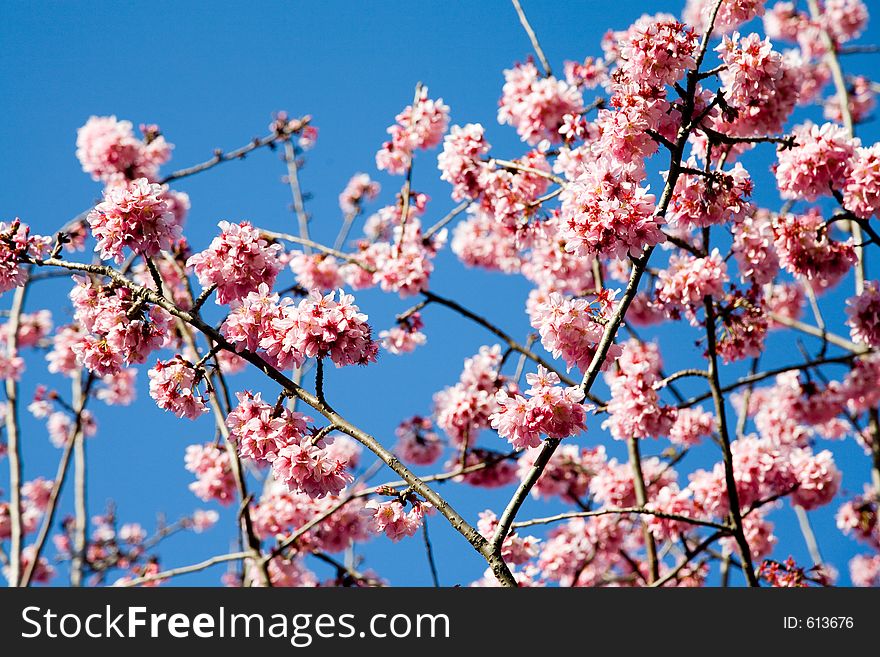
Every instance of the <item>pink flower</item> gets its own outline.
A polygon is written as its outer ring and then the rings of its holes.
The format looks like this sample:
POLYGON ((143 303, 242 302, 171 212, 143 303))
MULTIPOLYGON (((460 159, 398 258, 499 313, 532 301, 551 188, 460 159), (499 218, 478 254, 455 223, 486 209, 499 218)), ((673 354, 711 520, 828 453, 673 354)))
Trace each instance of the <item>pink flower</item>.
POLYGON ((587 57, 583 62, 569 61, 564 61, 564 72, 567 83, 571 86, 580 89, 584 88, 588 89, 592 89, 606 82, 608 78, 607 71, 607 66, 603 60, 591 57, 587 57))
POLYGON ((840 190, 845 182, 848 162, 854 156, 858 141, 850 139, 843 127, 830 123, 825 123, 821 127, 808 122, 791 131, 797 145, 789 149, 779 149, 777 163, 774 167, 778 187, 783 197, 792 199, 801 198, 810 201, 829 194, 833 189, 840 190))
POLYGON ((692 324, 696 325, 695 315, 697 308, 702 307, 705 297, 724 297, 724 285, 728 282, 727 267, 717 247, 708 257, 698 258, 688 254, 680 256, 672 254, 667 269, 659 271, 656 292, 658 301, 672 317, 677 310, 684 309, 692 324))
POLYGON ((207 249, 190 257, 186 266, 192 267, 202 287, 217 286, 217 304, 224 304, 240 299, 257 289, 262 282, 271 288, 282 266, 279 256, 282 247, 277 244, 269 244, 249 222, 233 223, 220 221, 221 234, 213 240, 207 249))
POLYGON ((880 347, 880 284, 876 281, 866 281, 863 292, 857 296, 849 298, 846 303, 848 319, 847 323, 850 327, 850 334, 853 340, 871 347, 880 347))
POLYGON ((583 391, 578 387, 563 388, 557 385, 560 381, 558 375, 539 366, 537 374, 527 374, 527 381, 532 387, 526 391, 528 399, 518 395, 510 396, 502 389, 495 395, 499 409, 489 417, 492 427, 498 430, 499 436, 508 440, 515 449, 540 446, 542 435, 558 439, 574 435, 586 429, 585 420, 586 416, 584 407, 580 403, 584 397, 583 391))
POLYGON ((499 103, 498 118, 499 123, 514 126, 520 138, 531 145, 535 145, 542 140, 553 142, 560 141, 559 130, 563 123, 564 116, 570 114, 579 114, 583 108, 583 100, 577 88, 551 76, 542 77, 532 60, 522 64, 516 64, 512 69, 504 70, 505 82, 499 103))
POLYGON ((134 401, 136 394, 136 379, 137 371, 132 368, 126 368, 114 373, 104 375, 101 380, 102 384, 96 393, 97 398, 109 405, 115 405, 128 406, 134 401))
MULTIPOLYGON (((582 371, 587 371, 604 333, 604 324, 613 309, 613 294, 607 294, 599 300, 597 306, 582 298, 568 299, 557 293, 553 292, 546 301, 539 303, 530 310, 531 325, 539 331, 542 345, 556 358, 562 356, 569 370, 575 365, 582 371)), ((612 345, 602 365, 603 370, 609 367, 622 352, 620 345, 612 345)))
POLYGON ((807 510, 811 510, 829 504, 839 490, 842 475, 834 463, 831 453, 827 449, 814 455, 810 449, 794 449, 789 457, 792 468, 797 478, 798 485, 792 496, 792 501, 807 510))
POLYGON ((51 243, 49 239, 37 235, 31 236, 29 226, 16 219, 9 224, 0 221, 0 294, 22 285, 26 279, 26 271, 21 261, 24 257, 39 257, 46 253, 51 243))
POLYGON ((380 332, 379 337, 382 342, 382 346, 391 353, 397 355, 414 351, 416 347, 424 345, 428 339, 421 331, 424 325, 419 312, 415 312, 389 330, 380 332))
POLYGON ((715 129, 725 133, 743 136, 773 134, 781 130, 794 108, 797 100, 800 83, 800 71, 773 48, 771 42, 754 33, 741 38, 736 32, 730 37, 725 36, 716 49, 724 66, 719 75, 727 104, 736 110, 736 117, 732 120, 716 121, 715 129))
MULTIPOLYGON (((96 285, 90 278, 74 277, 75 285, 69 294, 75 310, 74 318, 86 332, 74 342, 75 334, 65 330, 62 343, 56 343, 55 349, 66 346, 71 340, 70 349, 81 364, 91 371, 101 376, 119 373, 123 366, 146 362, 152 352, 164 346, 169 340, 170 315, 157 306, 147 306, 140 302, 128 288, 96 285)), ((62 367, 60 354, 57 366, 62 367)), ((50 362, 55 363, 54 357, 50 354, 50 362)))
POLYGON ((388 128, 387 132, 391 137, 376 154, 376 165, 378 169, 387 171, 392 175, 404 173, 411 164, 413 152, 417 149, 430 149, 439 144, 447 128, 449 108, 440 99, 434 100, 428 99, 428 87, 422 87, 414 105, 409 105, 395 117, 396 123, 388 128))
POLYGON ((560 196, 562 200, 562 226, 561 237, 565 242, 565 250, 578 256, 598 255, 611 258, 639 257, 647 247, 663 242, 665 238, 660 229, 663 220, 654 214, 654 198, 625 167, 604 156, 594 166, 575 181, 569 184, 560 196))
POLYGON ((279 449, 277 453, 271 461, 273 474, 277 480, 287 485, 290 491, 300 491, 312 498, 321 498, 327 495, 337 495, 354 478, 345 470, 349 462, 333 456, 328 447, 333 439, 322 439, 315 442, 311 436, 304 436, 290 442, 279 449))
MULTIPOLYGON (((33 313, 22 313, 19 318, 17 341, 17 348, 34 347, 53 331, 52 313, 48 310, 41 310, 33 313)), ((10 333, 8 323, 0 324, 0 345, 6 345, 10 333)))
MULTIPOLYGON (((688 489, 680 490, 676 484, 661 487, 645 506, 650 510, 697 519, 700 515, 692 496, 692 492, 688 489)), ((670 519, 652 515, 645 516, 647 525, 657 540, 677 540, 683 535, 691 531, 694 526, 684 521, 670 519)))
POLYGON ((365 365, 376 360, 378 345, 372 338, 366 315, 360 312, 351 295, 346 295, 340 289, 339 300, 335 300, 335 292, 324 296, 314 293, 295 306, 291 305, 283 306, 278 317, 273 319, 271 327, 272 333, 263 337, 260 344, 273 357, 291 358, 300 362, 307 357, 330 358, 337 367, 355 364, 365 365))
POLYGON ((603 423, 603 427, 608 427, 614 439, 623 440, 638 438, 655 437, 668 435, 675 417, 675 409, 662 404, 654 385, 660 381, 661 362, 658 346, 652 343, 640 343, 631 339, 625 346, 616 370, 610 370, 605 373, 605 378, 611 390, 611 397, 607 409, 610 417, 603 423))
POLYGON ((374 200, 378 195, 381 189, 379 183, 371 180, 367 174, 363 173, 356 173, 348 182, 345 188, 339 197, 339 205, 344 215, 351 215, 360 211, 362 204, 364 200, 374 200))
MULTIPOLYGON (((716 33, 727 33, 756 17, 764 16, 765 10, 764 5, 767 0, 722 0, 713 26, 716 33)), ((687 0, 683 16, 685 21, 695 27, 701 33, 705 30, 716 4, 716 0, 687 0)))
POLYGON ((855 250, 850 242, 839 242, 832 240, 819 210, 813 207, 805 215, 783 215, 778 217, 775 223, 775 246, 781 266, 791 273, 804 277, 818 285, 819 289, 832 287, 845 275, 856 261, 855 250))
POLYGON ((227 417, 226 424, 230 431, 230 436, 237 447, 241 457, 272 462, 282 448, 294 442, 300 442, 307 431, 307 423, 311 419, 298 412, 292 411, 284 406, 277 409, 261 400, 260 392, 255 395, 248 392, 237 393, 239 404, 227 417))
POLYGON ((709 436, 715 431, 716 423, 713 414, 705 411, 699 407, 679 409, 669 432, 669 441, 682 446, 691 446, 699 444, 703 438, 709 436))
MULTIPOLYGON (((715 173, 709 180, 703 175, 687 174, 680 177, 667 215, 673 224, 691 227, 702 227, 719 224, 725 224, 743 219, 752 207, 748 200, 752 192, 753 184, 748 172, 737 162, 734 167, 728 171, 715 173)), ((687 166, 695 168, 697 163, 692 159, 687 166)))
POLYGON ((870 148, 856 148, 848 167, 842 192, 844 207, 858 217, 864 219, 868 219, 880 213, 880 144, 876 144, 870 148))
POLYGON ((146 178, 153 181, 157 176, 159 165, 169 161, 172 147, 157 130, 147 131, 143 140, 135 139, 132 123, 128 121, 118 121, 115 116, 103 117, 91 116, 85 125, 78 129, 76 147, 76 154, 85 172, 90 174, 95 181, 100 180, 106 183, 118 183, 127 179, 146 178))
MULTIPOLYGON (((763 507, 751 513, 743 518, 743 530, 753 559, 761 559, 771 554, 777 542, 777 537, 773 534, 774 524, 766 520, 763 507)), ((738 549, 735 538, 728 536, 721 539, 721 544, 728 552, 735 554, 738 549)))
POLYGON ((453 126, 448 134, 444 139, 442 152, 438 156, 438 167, 441 171, 441 179, 449 182, 453 185, 452 198, 456 200, 475 199, 480 195, 482 187, 480 181, 480 176, 486 166, 482 159, 489 151, 490 145, 485 139, 483 126, 479 124, 467 124, 463 126, 453 126))
POLYGON ((779 260, 774 248, 774 231, 769 213, 760 210, 733 223, 731 227, 734 239, 732 249, 738 266, 741 279, 754 281, 757 285, 771 282, 776 276, 779 270, 779 260))
MULTIPOLYGON (((538 555, 538 547, 540 540, 533 536, 520 536, 515 532, 509 532, 502 543, 501 554, 507 564, 521 565, 526 563, 538 555)), ((490 510, 480 512, 477 528, 481 535, 488 540, 492 540, 498 525, 496 514, 490 510)))
POLYGON ((488 428, 490 415, 498 408, 494 393, 504 381, 499 372, 501 360, 501 347, 495 344, 492 348, 484 345, 476 355, 465 360, 463 371, 457 384, 440 391, 434 395, 434 411, 437 425, 448 435, 453 445, 460 446, 465 443, 472 443, 481 429, 488 428))
POLYGON ((397 441, 394 450, 402 459, 417 465, 429 465, 437 461, 444 450, 444 444, 432 429, 432 424, 429 418, 425 418, 418 416, 413 417, 401 423, 395 430, 397 441))
POLYGON ((685 71, 695 66, 694 56, 698 43, 698 37, 693 29, 667 16, 660 15, 655 17, 644 17, 631 26, 622 40, 618 43, 619 53, 618 70, 629 80, 646 87, 661 88, 674 83, 684 76, 685 71))
POLYGON ((175 356, 172 360, 164 361, 158 360, 155 366, 148 373, 150 380, 149 388, 150 394, 160 408, 171 411, 180 418, 196 419, 208 411, 204 398, 196 387, 202 378, 202 374, 194 369, 192 365, 180 356, 175 356))
POLYGON ((123 248, 128 247, 141 256, 150 257, 158 255, 160 251, 170 249, 173 243, 181 237, 181 226, 165 197, 165 191, 161 185, 151 183, 145 178, 138 178, 132 181, 108 186, 104 193, 104 199, 88 214, 87 218, 97 242, 95 250, 99 251, 102 259, 112 258, 119 264, 124 259, 123 248))
POLYGON ((880 586, 880 554, 874 555, 857 555, 852 558, 849 565, 851 579, 854 586, 863 587, 875 587, 880 586))
POLYGON ((465 483, 472 486, 484 488, 497 488, 507 486, 518 481, 517 465, 495 452, 478 448, 472 448, 467 451, 464 461, 464 468, 462 468, 461 458, 457 454, 444 464, 445 472, 455 472, 479 465, 484 466, 472 471, 454 477, 453 481, 465 483))
POLYGON ((197 533, 201 533, 213 527, 219 519, 219 516, 216 511, 210 510, 200 510, 194 511, 191 519, 193 531, 197 533))
MULTIPOLYGON (((852 78, 849 82, 848 95, 850 115, 854 123, 859 123, 864 121, 874 109, 876 105, 875 93, 872 87, 872 82, 869 78, 860 75, 852 78)), ((842 124, 844 120, 843 114, 839 98, 836 94, 825 99, 824 114, 826 119, 842 124)))
POLYGON ((339 288, 344 284, 340 271, 339 263, 334 257, 322 253, 308 254, 301 252, 292 252, 289 266, 296 276, 297 283, 307 290, 327 291, 339 288))
POLYGON ((259 348, 261 340, 272 332, 272 321, 280 316, 279 295, 270 293, 270 287, 265 283, 261 283, 256 290, 249 293, 243 298, 235 300, 230 303, 230 311, 221 327, 221 332, 228 341, 235 345, 238 350, 246 349, 253 352, 259 348))
MULTIPOLYGON (((563 444, 557 448, 532 490, 532 494, 538 498, 560 497, 565 501, 580 501, 588 494, 590 482, 593 476, 606 467, 607 461, 604 447, 600 446, 593 449, 588 449, 569 444, 563 444)), ((524 478, 532 467, 540 452, 540 448, 529 448, 517 461, 520 479, 524 478)))
POLYGON ((822 15, 822 24, 832 35, 837 43, 842 43, 859 37, 867 23, 868 19, 868 10, 863 0, 825 0, 822 15))
POLYGON ((207 501, 215 500, 224 505, 230 504, 236 496, 236 482, 232 471, 230 455, 227 450, 212 443, 207 443, 203 445, 191 445, 186 448, 185 466, 188 471, 196 475, 196 481, 190 484, 189 488, 200 500, 207 501))
POLYGON ((422 524, 425 511, 425 503, 414 503, 410 510, 406 511, 402 503, 397 500, 379 502, 371 499, 365 506, 365 514, 371 517, 376 531, 385 533, 395 543, 403 538, 412 536, 418 531, 422 524))

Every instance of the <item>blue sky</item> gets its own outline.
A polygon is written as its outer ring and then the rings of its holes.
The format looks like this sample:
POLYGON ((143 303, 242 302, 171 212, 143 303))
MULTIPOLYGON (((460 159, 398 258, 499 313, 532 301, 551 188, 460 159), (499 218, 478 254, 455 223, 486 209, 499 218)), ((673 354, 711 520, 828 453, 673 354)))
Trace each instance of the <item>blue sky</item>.
MULTIPOLYGON (((421 81, 450 106, 453 123, 482 122, 497 155, 515 157, 525 151, 511 128, 498 125, 495 116, 505 68, 530 55, 530 45, 508 1, 494 0, 476 3, 358 3, 341 1, 236 3, 5 2, 0 10, 0 94, 5 100, 0 218, 19 216, 38 232, 50 232, 96 201, 102 188, 82 172, 74 154, 76 130, 92 113, 157 124, 176 147, 168 170, 206 160, 215 148, 231 149, 265 133, 273 111, 311 115, 321 134, 302 174, 313 237, 331 243, 341 221, 336 197, 353 172, 367 171, 384 185, 374 209, 391 201, 402 180, 375 172, 374 155, 396 113, 411 100, 415 82, 421 81)), ((101 432, 88 443, 90 510, 97 514, 112 497, 121 519, 153 527, 157 511, 172 519, 205 506, 185 489, 192 477, 182 466, 186 445, 212 439, 211 423, 179 421, 156 408, 141 386, 139 404, 124 410, 95 405, 101 432)), ((463 359, 490 342, 491 335, 440 307, 424 311, 429 345, 404 359, 384 355, 374 367, 328 371, 328 395, 343 414, 390 445, 397 422, 413 414, 430 412, 432 392, 457 381, 463 359)), ((266 228, 293 231, 295 224, 279 155, 266 150, 175 185, 192 197, 187 233, 195 250, 205 247, 215 233, 218 220, 249 220, 266 228)), ((601 54, 598 44, 606 28, 622 29, 645 11, 680 12, 681 1, 619 3, 525 2, 525 8, 554 68, 561 71, 563 60, 601 54)), ((522 279, 465 270, 447 250, 439 256, 431 288, 487 315, 520 340, 530 331, 523 307, 529 287, 522 279)), ((359 549, 366 563, 395 584, 423 585, 431 582, 421 542, 378 539, 359 549)), ((430 523, 442 584, 466 584, 481 575, 485 563, 437 516, 430 523)), ((188 564, 227 550, 233 537, 234 510, 225 510, 221 525, 204 535, 183 535, 168 541, 162 553, 163 567, 188 564)), ((54 473, 59 452, 49 444, 42 424, 24 418, 25 478, 54 473)), ((436 167, 434 153, 416 158, 413 187, 432 196, 426 221, 441 217, 454 205, 436 167)), ((823 551, 847 581, 846 561, 859 547, 833 529, 834 506, 811 514, 823 551)), ((481 509, 502 507, 510 493, 444 485, 441 490, 473 522, 481 509)), ((678 327, 660 332, 668 369, 698 361, 702 352, 689 329, 678 327)), ((868 462, 858 447, 849 442, 829 444, 845 472, 844 489, 857 493, 868 476, 868 462)), ((408 303, 373 291, 356 295, 377 330, 388 327, 408 303)), ((31 295, 29 309, 51 307, 57 324, 69 319, 64 282, 49 282, 31 295)), ((792 512, 787 506, 773 515, 780 541, 801 563, 809 561, 792 512)), ((757 201, 778 206, 769 172, 770 150, 744 159, 758 184, 757 201)), ((790 335, 772 337, 762 364, 768 367, 801 360, 790 335)), ((33 358, 21 385, 26 398, 40 381, 66 391, 67 381, 50 380, 33 358)), ((713 446, 703 446, 683 462, 684 473, 720 458, 713 446)), ((624 453, 593 421, 582 444, 605 443, 612 454, 624 453)), ((181 584, 216 584, 222 567, 180 579, 181 584)), ((556 512, 557 505, 529 500, 522 518, 556 512)), ((846 280, 825 305, 837 308, 853 286, 846 280)), ((263 386, 256 377, 241 375, 232 380, 237 389, 263 386)), ((870 71, 871 60, 861 56, 848 59, 854 70, 870 71)), ((875 123, 859 129, 866 142, 878 138, 875 123)), ((646 443, 645 453, 660 453, 666 443, 646 443)), ((320 562, 313 566, 322 578, 334 574, 320 562)), ((879 41, 873 25, 861 42, 879 41)), ((6 463, 1 462, 0 488, 6 488, 6 463)), ((743 373, 740 366, 724 372, 727 379, 743 373)), ((73 508, 67 495, 61 514, 73 508)))

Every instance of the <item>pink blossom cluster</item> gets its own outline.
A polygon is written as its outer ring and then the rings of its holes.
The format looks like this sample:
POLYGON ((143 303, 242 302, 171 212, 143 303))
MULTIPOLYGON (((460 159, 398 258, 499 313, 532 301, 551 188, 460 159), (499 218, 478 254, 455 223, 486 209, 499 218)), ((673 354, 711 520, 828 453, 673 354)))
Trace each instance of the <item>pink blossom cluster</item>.
POLYGON ((864 285, 864 290, 858 295, 847 300, 847 312, 851 338, 855 341, 875 348, 880 347, 880 284, 876 281, 867 281, 864 285))
POLYGON ((801 82, 800 69, 773 48, 769 39, 762 39, 755 33, 742 37, 737 33, 723 38, 722 43, 716 48, 724 67, 719 73, 726 104, 736 112, 732 119, 722 119, 714 122, 715 129, 725 133, 741 136, 750 136, 779 133, 792 112, 798 99, 801 82))
POLYGON ((30 227, 16 218, 12 223, 0 222, 0 293, 6 292, 23 284, 26 279, 26 271, 21 259, 27 257, 40 257, 48 251, 50 244, 50 239, 36 235, 30 235, 30 227))
POLYGON ((170 249, 172 244, 181 237, 181 224, 165 197, 165 189, 159 184, 151 183, 145 178, 138 178, 129 182, 123 181, 105 188, 103 201, 97 205, 89 212, 87 219, 97 243, 95 248, 103 259, 114 259, 118 264, 124 260, 124 248, 129 248, 139 255, 154 257, 164 250, 170 249))
POLYGON ((498 119, 499 123, 513 126, 522 140, 533 146, 544 140, 554 143, 560 140, 559 131, 566 115, 577 115, 583 110, 583 100, 578 89, 565 81, 556 79, 552 76, 542 76, 533 61, 529 60, 504 71, 505 83, 502 90, 502 97, 499 102, 498 119))
POLYGON ((339 367, 352 364, 365 364, 375 361, 378 347, 371 337, 371 329, 366 322, 367 316, 359 312, 352 296, 341 292, 337 302, 334 292, 324 296, 316 291, 295 305, 287 298, 280 300, 277 294, 270 294, 268 285, 261 283, 258 288, 230 305, 231 312, 221 327, 222 335, 240 350, 255 351, 262 348, 268 358, 282 369, 300 365, 309 357, 329 358, 339 367))
POLYGON ((626 35, 618 44, 618 71, 628 79, 636 82, 645 87, 661 88, 679 81, 684 75, 685 71, 694 67, 698 38, 693 29, 672 18, 660 15, 651 20, 639 20, 631 26, 626 35))
POLYGON ((671 442, 678 445, 687 447, 699 444, 703 438, 710 436, 715 431, 716 423, 714 415, 698 406, 689 408, 682 408, 678 410, 668 435, 671 442))
MULTIPOLYGON (((588 494, 592 477, 606 467, 607 461, 604 447, 600 446, 590 449, 564 443, 557 448, 532 490, 534 497, 545 498, 557 496, 567 501, 580 501, 588 494)), ((529 448, 517 461, 521 479, 525 477, 540 453, 540 448, 529 448)))
POLYGON ((301 251, 295 251, 290 253, 289 267, 295 275, 297 283, 305 290, 317 290, 323 292, 338 289, 345 284, 339 261, 333 256, 323 253, 314 253, 308 254, 301 251))
POLYGON ((796 143, 792 148, 779 150, 778 162, 774 167, 778 188, 784 198, 802 198, 809 201, 813 201, 843 187, 849 162, 852 158, 859 143, 849 138, 843 127, 828 122, 821 126, 808 122, 792 130, 792 135, 796 143))
MULTIPOLYGON (((545 301, 538 303, 530 309, 531 326, 539 331, 542 345, 556 358, 563 357, 569 370, 575 366, 583 372, 587 370, 594 357, 605 330, 605 323, 614 309, 613 295, 605 293, 594 304, 583 298, 569 298, 553 291, 545 301)), ((607 369, 622 352, 622 347, 612 344, 602 364, 603 369, 607 369)))
POLYGON ((141 126, 143 138, 139 139, 135 137, 132 123, 125 120, 120 121, 114 116, 99 117, 93 116, 78 130, 76 144, 76 154, 85 172, 90 174, 94 180, 112 184, 139 178, 156 179, 159 166, 169 160, 173 146, 166 142, 156 126, 141 126))
POLYGON ((608 158, 600 158, 592 168, 566 187, 562 194, 562 237, 566 242, 566 250, 580 257, 595 255, 612 258, 639 257, 646 248, 666 241, 661 229, 663 219, 655 215, 654 197, 629 168, 608 158))
POLYGON ((668 267, 658 273, 656 294, 657 299, 667 313, 673 316, 677 311, 684 310, 693 325, 697 325, 696 316, 696 309, 702 306, 707 297, 721 298, 724 294, 724 286, 728 281, 727 266, 718 249, 714 249, 708 256, 699 258, 688 254, 680 255, 671 254, 668 267))
POLYGON ((187 470, 195 475, 197 479, 188 487, 200 499, 204 501, 214 500, 224 505, 230 505, 236 496, 236 481, 232 470, 230 454, 227 450, 212 443, 191 445, 187 447, 185 457, 185 466, 187 470))
POLYGON ((295 426, 288 430, 291 435, 290 442, 280 448, 275 456, 271 458, 272 471, 277 480, 287 485, 291 491, 300 491, 312 498, 321 498, 327 495, 338 495, 353 479, 347 469, 349 462, 345 457, 341 459, 331 451, 333 439, 320 436, 307 435, 295 438, 296 430, 295 426))
MULTIPOLYGON (((718 9, 713 26, 716 32, 727 33, 757 17, 765 15, 765 6, 766 0, 722 0, 718 9)), ((687 0, 683 15, 685 21, 696 28, 701 33, 705 30, 718 0, 687 0)))
POLYGON ((421 528, 428 504, 423 502, 414 502, 408 512, 401 501, 397 500, 383 501, 371 500, 365 504, 364 512, 373 522, 375 531, 383 533, 394 542, 413 535, 421 528))
POLYGON ((662 403, 656 388, 660 380, 661 361, 658 346, 653 343, 641 343, 631 340, 626 343, 622 356, 617 360, 617 368, 605 372, 605 378, 612 392, 607 407, 609 418, 603 422, 603 428, 608 428, 614 439, 623 440, 638 438, 668 436, 675 417, 675 409, 662 403))
POLYGON ((593 89, 608 82, 608 71, 607 66, 602 59, 588 56, 582 62, 578 61, 564 61, 564 72, 566 80, 570 86, 580 89, 593 89))
MULTIPOLYGON (((510 532, 504 539, 501 546, 501 555, 505 562, 515 566, 524 564, 538 555, 540 540, 533 536, 521 536, 514 532, 510 532)), ((498 526, 497 516, 490 510, 480 512, 477 528, 481 535, 489 541, 493 538, 498 526)))
MULTIPOLYGON (((43 309, 32 313, 22 313, 19 318, 17 332, 17 348, 36 347, 52 333, 53 324, 51 311, 43 309)), ((0 344, 6 345, 11 333, 8 322, 0 324, 0 344)))
POLYGON ((226 419, 226 425, 241 457, 255 460, 272 462, 283 448, 294 442, 300 442, 307 431, 307 423, 311 419, 298 412, 292 411, 284 406, 276 408, 262 401, 260 393, 241 392, 237 394, 238 404, 229 414, 226 419))
POLYGON ((497 390, 504 384, 505 380, 500 374, 501 350, 499 345, 481 347, 478 354, 465 360, 463 370, 459 380, 454 386, 447 387, 434 395, 434 413, 437 426, 445 432, 454 446, 474 443, 480 430, 488 428, 490 424, 490 416, 497 410, 498 406, 495 396, 497 390))
POLYGON ((376 165, 378 169, 385 170, 392 175, 405 173, 412 162, 413 153, 418 149, 429 149, 438 145, 447 129, 449 116, 449 109, 441 99, 433 100, 428 98, 428 87, 420 87, 416 100, 395 117, 396 123, 387 129, 390 138, 376 154, 376 165))
POLYGON ((145 305, 126 287, 102 286, 90 278, 75 276, 70 296, 74 309, 74 318, 78 324, 76 328, 70 327, 56 335, 53 352, 49 354, 50 368, 67 375, 73 375, 77 368, 71 357, 76 356, 76 363, 101 376, 116 374, 125 366, 146 362, 151 354, 169 342, 171 317, 159 307, 145 305))
POLYGON ((339 196, 339 206, 344 215, 351 215, 360 211, 362 205, 365 200, 374 200, 378 195, 381 189, 380 184, 370 179, 369 175, 365 173, 356 173, 348 182, 346 186, 339 196))
POLYGON ((415 312, 404 319, 388 330, 379 333, 379 337, 382 342, 382 346, 391 353, 396 355, 410 353, 427 342, 427 338, 421 330, 424 326, 420 313, 415 312))
POLYGON ((516 463, 506 456, 493 451, 480 448, 469 448, 463 459, 456 455, 447 462, 444 467, 447 472, 468 471, 454 477, 453 481, 462 482, 474 487, 491 488, 497 488, 510 485, 518 480, 518 471, 516 463))
POLYGON ((263 283, 272 286, 282 266, 280 258, 281 246, 277 244, 270 244, 262 237, 260 232, 248 222, 235 223, 220 221, 221 234, 214 238, 207 249, 190 257, 186 266, 191 267, 203 287, 217 287, 217 304, 227 304, 232 301, 241 299, 258 288, 263 283))
MULTIPOLYGON (((848 108, 851 118, 854 123, 864 122, 875 108, 876 104, 876 95, 869 78, 860 75, 855 77, 849 82, 848 95, 848 108)), ((824 106, 824 115, 826 119, 842 124, 844 123, 844 112, 837 94, 827 97, 824 106)))
POLYGON ((772 219, 768 212, 759 210, 732 224, 733 240, 732 249, 742 279, 752 281, 756 284, 761 285, 772 282, 779 271, 779 259, 774 247, 775 236, 772 219))
MULTIPOLYGON (((265 489, 258 502, 251 510, 255 531, 260 538, 282 540, 319 515, 338 505, 340 497, 332 494, 316 499, 300 491, 291 491, 282 483, 272 479, 265 489)), ((363 512, 366 498, 353 498, 342 507, 299 537, 296 544, 300 551, 324 551, 333 553, 343 551, 354 542, 364 542, 373 535, 371 523, 363 512)), ((339 494, 344 496, 351 492, 346 489, 339 494)))
MULTIPOLYGON (((747 172, 738 161, 732 168, 727 171, 704 175, 686 174, 679 178, 667 217, 674 225, 700 228, 711 225, 726 224, 743 219, 751 210, 750 198, 753 188, 753 183, 747 172)), ((695 168, 696 162, 691 160, 688 165, 695 168)))
POLYGON ((197 388, 203 377, 203 373, 195 369, 193 365, 178 355, 167 361, 157 360, 156 364, 148 373, 150 381, 149 387, 150 395, 156 402, 159 408, 170 411, 181 418, 196 419, 208 411, 204 396, 197 388))
POLYGON ((528 399, 517 394, 510 396, 506 390, 499 390, 496 394, 498 409, 489 418, 492 427, 517 450, 541 445, 541 435, 560 440, 586 430, 586 412, 581 402, 584 398, 584 392, 577 386, 562 388, 557 374, 539 366, 537 373, 531 373, 526 376, 530 388, 525 391, 528 399))
POLYGON ((848 163, 846 177, 842 185, 843 206, 857 217, 863 219, 869 219, 880 214, 880 144, 875 144, 869 148, 857 148, 848 163))
POLYGON ((844 242, 833 240, 820 212, 817 208, 811 208, 806 214, 800 215, 791 214, 777 216, 774 227, 775 231, 774 245, 782 267, 793 274, 805 277, 820 289, 832 287, 845 275, 856 261, 855 251, 850 240, 844 242))
POLYGON ((444 451, 444 444, 433 428, 430 418, 414 416, 400 423, 395 430, 397 440, 394 450, 403 460, 418 465, 430 465, 437 461, 444 451))

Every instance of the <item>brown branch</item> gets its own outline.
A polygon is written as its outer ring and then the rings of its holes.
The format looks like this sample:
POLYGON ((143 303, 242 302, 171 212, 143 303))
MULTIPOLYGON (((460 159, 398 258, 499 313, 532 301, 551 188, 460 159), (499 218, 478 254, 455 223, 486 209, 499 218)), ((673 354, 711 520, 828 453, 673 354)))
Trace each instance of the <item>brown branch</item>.
MULTIPOLYGON (((9 507, 11 528, 10 537, 10 562, 8 579, 11 587, 18 587, 20 580, 22 549, 24 536, 21 501, 22 455, 21 451, 18 410, 18 382, 11 376, 5 380, 7 402, 6 415, 6 425, 9 466, 10 503, 9 507)), ((10 317, 7 327, 6 346, 7 356, 11 359, 17 355, 19 325, 28 288, 28 279, 15 291, 10 312, 10 317)), ((26 273, 29 279, 30 270, 26 273)))
POLYGON ((716 346, 715 321, 715 311, 711 297, 706 296, 704 303, 706 318, 706 328, 710 383, 715 409, 717 429, 721 440, 726 486, 734 535, 741 554, 743 572, 750 587, 755 587, 759 585, 752 562, 751 551, 745 535, 736 484, 730 438, 728 432, 726 414, 726 407, 719 379, 716 346))
POLYGON ((552 76, 552 70, 548 61, 534 31, 529 22, 521 6, 519 0, 511 0, 520 22, 526 33, 538 58, 542 65, 546 76, 552 76))

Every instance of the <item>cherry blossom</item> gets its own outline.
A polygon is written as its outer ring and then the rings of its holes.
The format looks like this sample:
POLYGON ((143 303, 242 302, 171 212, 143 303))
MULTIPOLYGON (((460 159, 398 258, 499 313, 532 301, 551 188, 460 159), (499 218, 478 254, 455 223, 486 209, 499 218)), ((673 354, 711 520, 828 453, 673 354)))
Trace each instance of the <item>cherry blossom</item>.
POLYGON ((271 287, 282 265, 280 258, 281 246, 277 244, 269 244, 248 221, 235 224, 222 220, 219 224, 222 233, 212 241, 208 249, 190 257, 186 265, 192 268, 203 287, 217 286, 217 303, 224 304, 237 300, 256 290, 262 282, 271 287))

